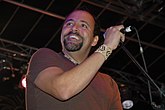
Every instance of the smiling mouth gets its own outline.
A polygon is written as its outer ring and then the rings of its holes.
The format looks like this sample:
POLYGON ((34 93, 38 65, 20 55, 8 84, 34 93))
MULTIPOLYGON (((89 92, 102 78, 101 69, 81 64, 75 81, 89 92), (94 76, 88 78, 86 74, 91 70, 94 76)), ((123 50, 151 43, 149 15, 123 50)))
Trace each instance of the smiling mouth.
POLYGON ((72 35, 67 38, 72 39, 80 40, 79 39, 79 37, 72 35))

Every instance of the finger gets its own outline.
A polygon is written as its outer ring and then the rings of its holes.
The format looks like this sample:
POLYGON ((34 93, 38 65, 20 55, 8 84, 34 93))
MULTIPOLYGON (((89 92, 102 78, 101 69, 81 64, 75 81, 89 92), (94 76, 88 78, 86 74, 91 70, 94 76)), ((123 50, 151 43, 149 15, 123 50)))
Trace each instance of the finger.
POLYGON ((120 37, 120 41, 124 42, 125 40, 125 35, 121 33, 120 37))
POLYGON ((116 28, 118 30, 120 30, 124 28, 124 26, 122 25, 118 25, 113 27, 116 28))

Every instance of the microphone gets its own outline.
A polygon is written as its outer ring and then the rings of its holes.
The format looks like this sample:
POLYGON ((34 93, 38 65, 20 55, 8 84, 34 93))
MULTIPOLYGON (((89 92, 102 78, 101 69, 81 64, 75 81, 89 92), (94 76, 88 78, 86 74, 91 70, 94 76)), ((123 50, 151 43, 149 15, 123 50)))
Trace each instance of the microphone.
POLYGON ((123 28, 119 31, 124 34, 128 32, 131 32, 134 28, 131 26, 127 26, 129 27, 123 28))
MULTIPOLYGON (((119 31, 124 34, 130 32, 134 29, 132 26, 128 26, 128 27, 123 28, 119 31)), ((104 39, 105 37, 105 32, 103 35, 104 39)))

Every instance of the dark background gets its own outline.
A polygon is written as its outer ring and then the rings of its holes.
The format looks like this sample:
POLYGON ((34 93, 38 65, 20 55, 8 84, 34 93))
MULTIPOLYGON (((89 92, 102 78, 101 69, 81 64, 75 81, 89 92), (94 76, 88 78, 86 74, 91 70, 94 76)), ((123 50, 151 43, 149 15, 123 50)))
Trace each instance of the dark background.
POLYGON ((97 17, 100 20, 102 35, 107 28, 117 24, 122 23, 126 26, 132 26, 137 29, 129 33, 126 33, 126 41, 124 46, 131 54, 146 72, 141 71, 121 47, 114 51, 110 58, 105 63, 100 70, 113 77, 117 82, 121 91, 128 90, 131 97, 134 101, 134 107, 130 110, 149 110, 158 109, 151 106, 151 101, 155 102, 157 106, 163 104, 164 98, 161 98, 161 95, 158 89, 165 91, 164 87, 165 79, 165 5, 164 0, 1 0, 0 3, 0 88, 0 108, 4 110, 25 110, 24 90, 19 83, 22 78, 26 73, 28 62, 31 56, 38 48, 45 47, 50 48, 58 52, 61 50, 60 39, 60 35, 61 27, 66 15, 76 8, 84 6, 88 7, 97 17), (143 54, 140 53, 138 40, 136 30, 138 32, 143 50, 143 54))

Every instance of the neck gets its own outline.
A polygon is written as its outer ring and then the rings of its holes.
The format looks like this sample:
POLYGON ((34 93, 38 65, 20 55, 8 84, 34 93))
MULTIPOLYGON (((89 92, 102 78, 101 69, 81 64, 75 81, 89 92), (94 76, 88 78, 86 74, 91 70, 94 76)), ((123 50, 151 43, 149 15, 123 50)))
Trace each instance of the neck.
POLYGON ((67 58, 75 64, 79 64, 84 61, 87 57, 88 56, 84 54, 84 51, 83 53, 79 51, 75 52, 69 52, 65 50, 63 50, 63 52, 66 58, 67 58))

